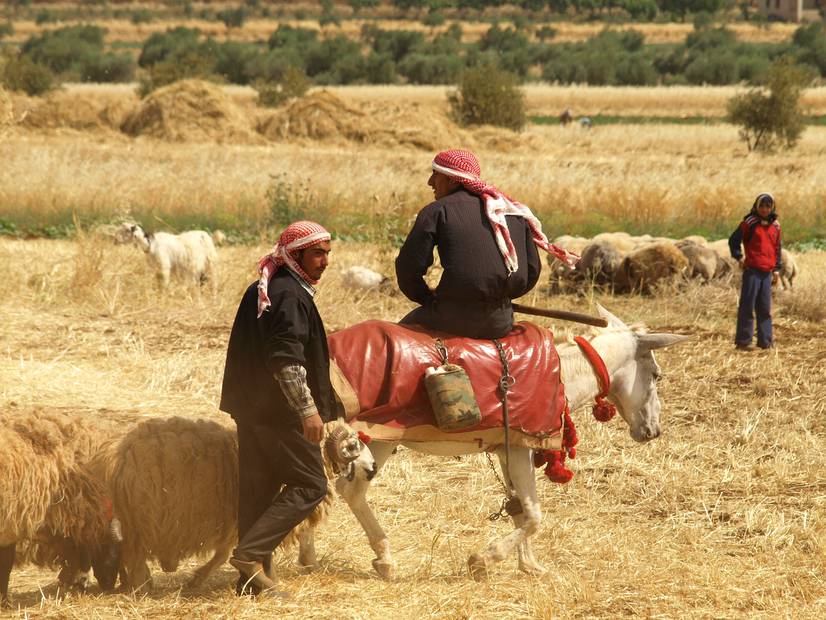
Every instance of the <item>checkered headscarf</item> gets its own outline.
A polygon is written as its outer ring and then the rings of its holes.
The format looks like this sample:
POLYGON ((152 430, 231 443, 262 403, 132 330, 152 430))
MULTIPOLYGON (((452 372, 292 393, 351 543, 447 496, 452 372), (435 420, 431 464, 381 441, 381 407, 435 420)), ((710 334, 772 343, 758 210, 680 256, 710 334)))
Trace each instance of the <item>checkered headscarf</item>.
POLYGON ((443 174, 460 183, 470 192, 479 195, 483 199, 487 216, 494 231, 496 241, 509 272, 515 272, 518 268, 518 259, 506 223, 506 215, 522 216, 527 222, 531 230, 534 243, 571 267, 577 263, 579 256, 549 242, 542 230, 541 223, 526 205, 522 204, 506 195, 494 186, 488 184, 480 178, 481 170, 477 159, 473 153, 463 150, 453 149, 438 153, 432 163, 433 171, 443 174))
POLYGON ((299 221, 291 224, 283 231, 271 252, 262 257, 259 261, 258 269, 260 276, 258 287, 258 315, 259 319, 263 313, 271 304, 267 294, 268 284, 271 277, 279 268, 285 265, 309 285, 314 287, 319 281, 310 277, 300 266, 296 260, 297 253, 302 250, 331 239, 330 234, 319 224, 309 221, 299 221))

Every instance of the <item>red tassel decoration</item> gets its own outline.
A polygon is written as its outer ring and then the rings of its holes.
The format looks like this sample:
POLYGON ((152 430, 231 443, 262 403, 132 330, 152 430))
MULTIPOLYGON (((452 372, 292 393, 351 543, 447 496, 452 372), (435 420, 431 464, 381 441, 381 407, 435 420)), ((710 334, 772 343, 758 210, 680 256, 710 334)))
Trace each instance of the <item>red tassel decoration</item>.
POLYGON ((592 410, 592 414, 597 421, 605 423, 611 420, 617 414, 616 407, 604 398, 598 396, 596 399, 596 404, 592 410))
POLYGON ((358 431, 358 437, 360 441, 364 444, 369 444, 372 440, 372 438, 368 435, 362 431, 358 431))

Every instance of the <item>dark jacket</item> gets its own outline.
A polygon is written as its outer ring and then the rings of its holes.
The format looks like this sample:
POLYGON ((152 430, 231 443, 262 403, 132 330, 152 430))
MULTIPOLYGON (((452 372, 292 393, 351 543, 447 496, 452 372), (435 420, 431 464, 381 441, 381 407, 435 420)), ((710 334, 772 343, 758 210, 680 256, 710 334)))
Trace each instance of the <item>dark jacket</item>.
POLYGON ((759 270, 764 272, 779 271, 781 267, 781 229, 774 213, 767 224, 762 223, 758 215, 754 214, 747 216, 729 238, 729 245, 732 257, 738 261, 742 256, 741 243, 745 250, 745 267, 759 270))
POLYGON ((271 306, 257 319, 257 282, 252 283, 245 292, 240 303, 230 335, 223 381, 220 408, 239 422, 277 426, 301 426, 301 420, 297 413, 291 410, 273 374, 280 361, 294 361, 306 367, 308 385, 321 418, 328 422, 335 417, 334 397, 329 377, 329 355, 325 329, 312 297, 286 268, 280 268, 269 282, 268 290, 271 306))
POLYGON ((513 323, 513 314, 510 301, 529 292, 537 283, 541 269, 541 262, 527 222, 519 216, 507 216, 508 229, 517 252, 519 268, 509 276, 504 260, 497 246, 492 228, 485 213, 482 198, 461 188, 423 208, 396 259, 396 273, 401 291, 410 299, 425 307, 417 317, 423 325, 461 335, 484 338, 500 337, 509 331, 513 323), (436 289, 431 293, 423 277, 433 262, 433 249, 437 247, 444 272, 436 289))

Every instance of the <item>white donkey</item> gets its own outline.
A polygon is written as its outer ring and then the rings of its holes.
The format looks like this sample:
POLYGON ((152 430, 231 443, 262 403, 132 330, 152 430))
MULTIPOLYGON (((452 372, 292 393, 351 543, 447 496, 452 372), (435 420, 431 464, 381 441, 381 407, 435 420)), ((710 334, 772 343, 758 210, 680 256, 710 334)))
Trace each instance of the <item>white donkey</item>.
MULTIPOLYGON (((599 313, 609 321, 609 326, 589 341, 606 364, 611 383, 608 399, 613 402, 630 428, 630 434, 635 441, 645 442, 660 436, 660 404, 656 384, 660 371, 651 351, 686 340, 689 336, 661 333, 647 333, 639 329, 632 329, 599 305, 599 313)), ((476 580, 485 577, 490 566, 506 558, 516 549, 518 553, 519 570, 530 573, 543 573, 547 570, 534 559, 529 540, 538 530, 542 518, 538 501, 532 448, 511 445, 509 465, 505 468, 505 446, 488 447, 455 441, 456 437, 445 432, 444 440, 427 442, 373 440, 370 445, 377 467, 381 468, 399 444, 423 453, 447 456, 465 455, 493 449, 496 453, 506 479, 522 506, 522 513, 513 517, 515 530, 480 552, 472 554, 468 560, 469 571, 476 580)), ((394 562, 387 537, 365 499, 371 481, 360 478, 349 480, 341 477, 336 484, 337 491, 344 498, 364 529, 370 544, 377 556, 373 561, 373 567, 382 577, 388 579, 392 577, 394 562)), ((600 391, 599 382, 588 360, 576 344, 566 343, 558 346, 566 397, 572 411, 590 403, 600 391)), ((314 547, 313 530, 309 528, 300 538, 299 563, 310 568, 317 564, 314 547)))

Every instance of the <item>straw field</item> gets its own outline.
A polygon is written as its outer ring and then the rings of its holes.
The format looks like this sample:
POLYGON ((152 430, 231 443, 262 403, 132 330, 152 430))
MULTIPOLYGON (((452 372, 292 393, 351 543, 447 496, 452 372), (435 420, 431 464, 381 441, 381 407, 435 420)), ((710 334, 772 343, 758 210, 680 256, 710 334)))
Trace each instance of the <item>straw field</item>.
MULTIPOLYGON (((826 127, 808 126, 796 149, 767 156, 748 154, 734 127, 725 123, 689 126, 663 124, 603 126, 592 128, 531 125, 521 134, 490 127, 459 129, 448 117, 443 88, 369 87, 316 91, 276 112, 256 107, 250 89, 183 84, 176 92, 159 91, 141 102, 125 87, 73 87, 40 100, 14 96, 15 118, 23 119, 0 140, 0 216, 35 227, 71 223, 72 214, 110 220, 131 212, 156 228, 162 222, 180 229, 195 223, 219 228, 250 228, 267 219, 272 205, 265 196, 276 182, 318 218, 349 217, 351 222, 382 216, 404 223, 429 199, 428 166, 433 153, 445 147, 468 146, 478 153, 485 177, 531 206, 543 218, 550 236, 614 229, 677 235, 699 232, 715 236, 726 234, 758 192, 770 188, 778 197, 788 240, 815 237, 824 220, 822 189, 826 184, 826 127), (209 105, 191 94, 208 92, 209 105)), ((732 89, 622 89, 535 87, 526 92, 530 109, 550 113, 570 105, 576 114, 605 113, 689 115, 719 113, 732 89)), ((814 89, 807 94, 810 109, 826 110, 826 89, 814 89)))
MULTIPOLYGON (((545 519, 536 539, 536 556, 551 569, 547 577, 533 578, 518 574, 514 557, 497 566, 488 582, 477 584, 466 575, 465 557, 511 529, 505 521, 488 522, 487 516, 498 509, 502 492, 483 458, 439 459, 402 450, 378 477, 369 499, 388 534, 398 563, 397 579, 385 583, 370 573, 372 554, 354 517, 340 504, 318 538, 322 571, 307 576, 297 570, 292 553, 278 555, 282 586, 295 595, 290 603, 258 602, 234 597, 234 572, 227 565, 196 592, 183 589, 194 562, 167 576, 154 566, 155 590, 151 595, 136 597, 123 593, 56 599, 55 573, 29 567, 14 571, 10 588, 16 607, 6 614, 15 618, 251 618, 270 616, 293 618, 542 618, 647 616, 660 618, 823 617, 826 607, 823 572, 826 549, 823 473, 826 462, 826 355, 823 348, 826 252, 800 254, 802 273, 793 292, 775 294, 776 349, 760 353, 735 353, 732 342, 737 291, 733 283, 664 291, 658 297, 548 296, 544 281, 523 302, 592 313, 596 300, 629 322, 643 321, 652 329, 694 335, 691 341, 660 352, 663 437, 642 447, 631 440, 623 421, 597 424, 585 410, 573 413, 581 435, 573 482, 562 486, 539 480, 545 519)), ((0 240, 0 338, 0 406, 4 412, 44 407, 100 416, 127 424, 149 416, 182 415, 230 422, 217 408, 226 343, 236 304, 265 245, 220 247, 221 272, 217 296, 181 287, 164 296, 155 290, 151 271, 137 248, 114 246, 107 237, 83 231, 75 241, 0 240)), ((394 252, 383 246, 337 242, 320 288, 318 306, 330 330, 370 318, 399 319, 411 306, 401 298, 345 289, 341 273, 355 263, 389 273, 394 252)), ((561 338, 585 329, 545 322, 561 338)))

